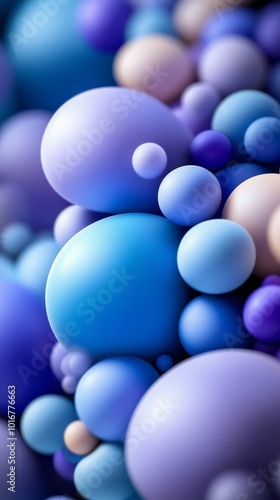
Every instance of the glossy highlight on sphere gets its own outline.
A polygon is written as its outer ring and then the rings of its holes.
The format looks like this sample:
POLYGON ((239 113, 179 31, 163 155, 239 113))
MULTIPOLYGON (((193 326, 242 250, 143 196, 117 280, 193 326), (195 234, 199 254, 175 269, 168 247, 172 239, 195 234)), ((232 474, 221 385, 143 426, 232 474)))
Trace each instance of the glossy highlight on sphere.
POLYGON ((176 261, 177 250, 183 231, 165 218, 149 214, 121 214, 100 220, 79 232, 60 251, 51 268, 46 287, 46 305, 48 317, 52 328, 58 340, 68 349, 75 346, 86 350, 97 360, 113 355, 133 355, 149 360, 167 352, 173 355, 181 347, 176 332, 179 315, 189 296, 189 292, 178 272, 176 261))

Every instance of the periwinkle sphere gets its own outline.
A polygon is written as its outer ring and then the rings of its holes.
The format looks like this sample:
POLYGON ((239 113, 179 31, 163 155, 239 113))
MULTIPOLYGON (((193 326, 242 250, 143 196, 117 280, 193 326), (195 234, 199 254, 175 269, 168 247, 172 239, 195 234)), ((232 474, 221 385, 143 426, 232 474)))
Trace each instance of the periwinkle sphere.
POLYGON ((275 497, 269 484, 259 478, 255 471, 251 470, 229 470, 231 471, 226 471, 215 477, 208 488, 205 500, 225 500, 223 499, 232 500, 242 499, 253 500, 274 500, 275 497))
POLYGON ((182 229, 162 217, 149 214, 119 214, 98 221, 79 232, 61 249, 50 270, 46 288, 46 305, 48 317, 52 328, 58 340, 68 349, 75 346, 86 350, 96 361, 111 355, 131 355, 151 360, 163 353, 175 354, 181 347, 176 333, 178 319, 182 309, 189 299, 189 292, 178 272, 176 261, 177 250, 182 234, 182 229))
POLYGON ((66 199, 85 208, 95 211, 110 213, 138 211, 145 212, 158 211, 157 202, 157 192, 162 176, 148 182, 136 174, 131 165, 131 159, 136 148, 145 142, 152 142, 160 145, 166 152, 168 159, 167 172, 185 162, 188 152, 188 144, 184 127, 166 106, 154 98, 136 90, 120 88, 99 88, 82 93, 67 102, 54 114, 45 132, 42 143, 42 163, 45 174, 52 187, 66 199), (89 113, 90 108, 93 112, 89 113))
POLYGON ((255 33, 255 37, 257 42, 267 55, 273 59, 279 59, 280 55, 280 47, 279 49, 280 41, 279 27, 280 19, 280 6, 278 2, 272 2, 267 5, 261 10, 258 22, 256 28, 255 33))
POLYGON ((56 340, 50 330, 45 311, 44 306, 38 297, 30 290, 20 284, 14 279, 13 281, 0 279, 0 351, 1 355, 0 372, 1 397, 0 402, 0 413, 6 415, 7 407, 7 401, 5 395, 8 385, 15 385, 17 390, 16 405, 16 413, 21 413, 27 404, 35 398, 49 392, 59 392, 59 385, 52 373, 49 364, 50 353, 56 340))
POLYGON ((138 402, 148 389, 158 378, 158 373, 151 365, 138 358, 121 356, 119 357, 111 357, 96 364, 85 373, 79 383, 75 395, 75 406, 79 417, 89 430, 96 436, 106 441, 113 441, 120 442, 124 440, 126 430, 132 414, 138 402))
POLYGON ((250 294, 245 303, 243 313, 244 322, 249 332, 258 340, 269 342, 280 342, 280 285, 267 285, 256 289, 255 291, 250 294))
POLYGON ((242 285, 251 275, 255 265, 256 259, 256 249, 252 238, 248 231, 238 224, 228 220, 217 219, 202 222, 191 228, 183 238, 179 246, 177 260, 180 273, 183 278, 189 286, 202 293, 214 294, 218 294, 230 292, 242 285))
POLYGON ((76 205, 72 205, 67 207, 61 212, 60 212, 55 220, 53 231, 54 233, 54 237, 59 246, 61 247, 73 236, 78 232, 89 225, 106 216, 103 214, 84 209, 84 208, 76 205))
POLYGON ((186 495, 193 500, 204 499, 212 480, 220 474, 228 470, 241 469, 255 472, 263 468, 267 469, 268 464, 279 457, 280 438, 278 433, 280 413, 280 403, 278 395, 280 376, 280 363, 271 356, 243 349, 229 349, 210 352, 186 360, 177 365, 161 377, 144 396, 132 416, 126 437, 125 450, 126 463, 129 476, 133 484, 141 496, 148 500, 159 498, 163 500, 177 499, 186 500, 186 495))
POLYGON ((262 117, 252 123, 246 131, 244 138, 244 145, 246 150, 251 158, 256 161, 263 164, 276 163, 280 161, 280 119, 273 117, 262 117))
POLYGON ((204 42, 209 43, 218 38, 228 35, 241 35, 250 38, 254 38, 254 34, 258 18, 258 15, 255 9, 245 8, 239 8, 237 7, 233 9, 226 8, 221 12, 214 13, 207 22, 206 22, 201 35, 204 42))
POLYGON ((195 165, 186 165, 175 169, 166 176, 161 183, 158 194, 158 200, 159 206, 163 214, 170 220, 183 226, 193 226, 214 216, 218 210, 221 202, 222 196, 221 187, 215 176, 205 168, 195 165))
POLYGON ((57 395, 49 394, 35 399, 25 408, 21 418, 20 425, 21 435, 30 448, 42 454, 51 455, 64 446, 63 435, 66 427, 77 418, 73 403, 64 397, 57 395))
POLYGON ((188 353, 193 356, 201 353, 218 349, 231 348, 245 348, 251 345, 251 336, 245 328, 242 318, 243 304, 242 300, 235 296, 228 295, 224 296, 218 296, 200 295, 192 300, 184 309, 179 320, 179 335, 183 346, 188 353))
POLYGON ((134 151, 132 159, 132 164, 135 171, 139 176, 148 179, 152 179, 161 176, 165 170, 168 162, 168 159, 166 153, 162 147, 157 144, 153 143, 143 143, 134 151))

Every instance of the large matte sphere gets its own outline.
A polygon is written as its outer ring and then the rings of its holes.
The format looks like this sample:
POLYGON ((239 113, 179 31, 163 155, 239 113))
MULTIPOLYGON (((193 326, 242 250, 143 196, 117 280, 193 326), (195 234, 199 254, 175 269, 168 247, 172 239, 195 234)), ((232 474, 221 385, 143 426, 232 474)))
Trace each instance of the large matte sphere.
POLYGON ((132 417, 126 437, 126 462, 130 478, 140 495, 147 500, 169 500, 173 498, 177 500, 203 500, 210 484, 215 477, 226 470, 241 469, 256 471, 261 468, 267 468, 268 464, 279 457, 280 437, 279 430, 280 408, 279 390, 280 378, 280 368, 279 361, 260 353, 237 349, 217 351, 194 357, 177 365, 159 379, 141 400, 132 417))

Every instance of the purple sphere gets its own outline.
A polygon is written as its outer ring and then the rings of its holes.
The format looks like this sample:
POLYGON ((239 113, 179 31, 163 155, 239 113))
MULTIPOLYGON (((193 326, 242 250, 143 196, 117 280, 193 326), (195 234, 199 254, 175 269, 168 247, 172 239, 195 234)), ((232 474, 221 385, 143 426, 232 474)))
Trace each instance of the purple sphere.
POLYGON ((255 290, 248 298, 245 303, 243 313, 243 317, 246 328, 256 339, 267 342, 280 342, 280 286, 276 285, 266 285, 268 286, 263 286, 255 290))
POLYGON ((66 480, 71 481, 73 481, 73 476, 76 465, 76 464, 69 462, 65 457, 62 450, 59 450, 54 454, 53 459, 53 465, 55 470, 60 476, 66 480))
POLYGON ((125 0, 83 0, 80 5, 77 16, 78 24, 81 33, 88 43, 97 49, 105 51, 117 51, 124 41, 124 29, 129 16, 132 10, 125 0))
POLYGON ((97 213, 92 212, 79 206, 73 205, 72 206, 66 207, 57 217, 54 224, 54 236, 56 241, 61 247, 78 232, 89 225, 105 217, 105 214, 97 213))
POLYGON ((157 380, 139 403, 131 419, 126 438, 126 463, 130 479, 142 498, 146 500, 169 500, 173 498, 177 500, 202 500, 214 478, 226 470, 241 469, 254 471, 266 466, 279 457, 280 437, 279 430, 280 408, 279 390, 280 378, 280 362, 267 355, 242 349, 217 351, 193 357, 177 365, 157 380))
POLYGON ((46 127, 51 117, 51 113, 47 111, 35 110, 21 112, 13 116, 3 124, 0 130, 0 176, 5 180, 13 183, 20 188, 28 200, 29 217, 33 227, 37 229, 43 229, 51 227, 56 216, 65 206, 65 201, 54 192, 49 185, 43 173, 40 156, 41 141, 46 127))
POLYGON ((231 143, 228 137, 220 131, 208 130, 197 135, 193 140, 190 146, 190 154, 192 161, 196 164, 213 171, 218 170, 226 166, 226 164, 230 161, 233 150, 231 143))
MULTIPOLYGON (((260 480, 255 471, 235 470, 233 470, 224 472, 215 478, 210 485, 204 500, 273 500, 274 498, 270 485, 260 480)), ((274 481, 273 473, 268 479, 274 481)))
POLYGON ((276 285, 280 286, 280 276, 278 275, 270 275, 265 278, 264 278, 262 282, 262 286, 272 285, 276 285))
POLYGON ((279 28, 280 22, 280 6, 279 2, 274 2, 266 6, 262 9, 256 29, 255 34, 256 41, 268 56, 274 59, 280 59, 280 32, 279 28))

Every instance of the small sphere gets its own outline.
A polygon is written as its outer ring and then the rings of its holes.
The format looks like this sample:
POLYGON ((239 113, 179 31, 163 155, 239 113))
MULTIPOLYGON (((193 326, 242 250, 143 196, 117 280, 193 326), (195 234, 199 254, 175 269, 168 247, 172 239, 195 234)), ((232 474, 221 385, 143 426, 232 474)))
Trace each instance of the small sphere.
POLYGON ((78 384, 78 378, 72 375, 68 375, 64 376, 61 382, 61 386, 64 392, 68 394, 74 394, 78 384))
POLYGON ((1 238, 1 245, 3 250, 7 253, 12 256, 17 256, 32 240, 34 236, 32 229, 26 224, 18 222, 15 222, 5 227, 2 233, 1 238))
POLYGON ((280 120, 273 117, 263 117, 253 122, 248 128, 245 134, 244 141, 245 148, 251 160, 266 164, 267 163, 274 163, 280 161, 280 120))
POLYGON ((217 108, 213 116, 212 123, 212 129, 221 131, 228 136, 234 148, 235 155, 239 158, 249 157, 244 147, 244 136, 247 129, 254 121, 262 117, 269 116, 280 116, 280 106, 276 99, 263 92, 254 90, 243 90, 232 94, 222 101, 217 108))
POLYGON ((280 342, 280 286, 276 285, 266 285, 268 286, 263 286, 255 290, 247 299, 244 306, 243 315, 245 325, 248 330, 256 339, 268 342, 280 342))
POLYGON ((198 40, 203 27, 208 18, 215 12, 216 8, 215 2, 210 2, 207 0, 180 0, 176 5, 174 9, 173 14, 174 23, 178 31, 183 39, 188 42, 194 42, 198 40))
POLYGON ((159 356, 156 361, 156 365, 157 369, 161 371, 161 372, 165 372, 172 368, 172 367, 174 363, 172 357, 166 354, 163 354, 159 356))
POLYGON ((22 436, 31 449, 39 453, 48 455, 54 453, 63 446, 63 434, 65 429, 70 422, 76 419, 76 414, 73 403, 67 399, 61 396, 49 394, 35 399, 26 407, 21 418, 20 427, 22 436))
POLYGON ((96 212, 92 212, 82 207, 75 205, 71 205, 60 212, 55 221, 53 230, 55 239, 58 245, 61 247, 72 237, 78 232, 89 225, 104 217, 106 215, 96 212))
POLYGON ((280 205, 276 207, 276 208, 273 212, 269 220, 268 225, 268 231, 267 235, 268 239, 268 244, 271 251, 276 260, 280 263, 280 205))
POLYGON ((137 148, 134 153, 132 159, 132 164, 135 171, 139 176, 148 179, 152 179, 158 177, 162 175, 167 166, 167 157, 166 153, 163 148, 159 145, 154 143, 144 143, 137 148))
POLYGON ((55 470, 59 476, 68 481, 73 481, 74 469, 75 471, 76 464, 69 462, 65 457, 62 451, 63 450, 59 450, 57 451, 56 451, 53 457, 53 465, 55 470))
POLYGON ((208 46, 203 53, 200 60, 198 70, 200 79, 213 85, 224 95, 228 95, 239 90, 248 89, 261 89, 266 81, 268 69, 268 65, 265 57, 261 51, 255 43, 247 38, 236 35, 229 35, 216 40, 208 46))
POLYGON ((222 196, 220 184, 212 173, 202 167, 194 165, 188 165, 176 169, 169 173, 163 180, 160 186, 158 194, 158 200, 161 211, 171 221, 184 226, 193 226, 215 215, 220 205, 222 196))
POLYGON ((234 348, 245 348, 251 345, 251 336, 245 328, 242 319, 243 302, 234 296, 228 296, 222 297, 218 296, 200 295, 194 299, 184 308, 179 321, 179 333, 180 339, 185 350, 192 356, 217 349, 234 348))
POLYGON ((278 275, 270 275, 266 277, 265 277, 262 282, 262 286, 273 285, 279 285, 280 287, 280 276, 278 275))
MULTIPOLYGON (((255 9, 235 7, 237 8, 227 9, 221 12, 215 12, 204 25, 201 36, 204 42, 209 43, 218 38, 228 35, 242 35, 250 38, 254 38, 254 33, 256 25, 258 19, 258 15, 255 9)), ((240 3, 238 0, 238 6, 240 3)))
POLYGON ((226 165, 230 160, 232 155, 233 149, 230 141, 226 135, 220 132, 212 130, 208 130, 197 135, 193 140, 190 146, 190 154, 191 158, 194 163, 210 170, 218 170, 226 166, 226 165))
POLYGON ((92 434, 90 432, 82 421, 76 420, 68 425, 64 433, 64 441, 67 448, 73 453, 80 455, 85 455, 93 451, 99 444, 99 440, 92 434))
POLYGON ((232 291, 242 285, 249 277, 253 271, 256 259, 256 252, 253 240, 249 233, 240 225, 227 220, 218 219, 203 222, 190 229, 183 238, 179 246, 177 259, 179 271, 181 275, 187 284, 196 290, 203 293, 216 294, 226 293, 232 291))
POLYGON ((189 53, 183 43, 170 36, 158 34, 151 34, 126 43, 120 48, 116 55, 114 62, 114 75, 118 84, 127 87, 136 89, 147 93, 164 102, 171 102, 179 97, 184 88, 194 80, 194 66, 189 53))
POLYGON ((207 120, 211 119, 213 113, 221 100, 221 95, 217 89, 212 85, 208 83, 204 82, 195 82, 190 85, 186 88, 182 94, 181 99, 181 103, 188 113, 195 114, 199 114, 200 119, 207 120))
POLYGON ((280 263, 275 258, 270 249, 267 236, 268 224, 272 214, 279 204, 280 180, 280 174, 270 173, 267 174, 259 175, 251 178, 240 184, 231 194, 227 200, 223 210, 223 218, 234 221, 243 226, 251 235, 255 243, 257 254, 256 264, 254 270, 254 274, 259 277, 264 277, 270 274, 280 274, 280 263))
POLYGON ((68 353, 68 352, 59 341, 53 347, 50 357, 50 363, 51 369, 54 374, 59 381, 62 381, 64 374, 61 368, 61 365, 64 358, 68 353))
POLYGON ((71 353, 70 364, 71 373, 72 373, 78 377, 80 377, 90 368, 93 363, 91 356, 86 352, 82 352, 76 351, 78 352, 73 352, 71 353))

